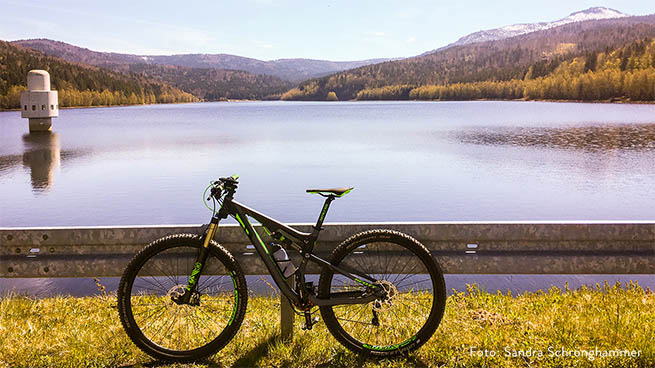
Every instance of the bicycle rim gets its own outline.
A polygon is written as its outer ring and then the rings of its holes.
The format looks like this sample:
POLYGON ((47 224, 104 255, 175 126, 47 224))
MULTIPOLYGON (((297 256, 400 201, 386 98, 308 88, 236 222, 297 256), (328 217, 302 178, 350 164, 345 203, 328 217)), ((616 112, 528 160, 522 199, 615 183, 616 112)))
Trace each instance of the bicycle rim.
POLYGON ((142 261, 130 286, 130 301, 129 312, 145 343, 160 351, 173 353, 180 352, 188 352, 204 348, 219 339, 226 328, 232 324, 237 313, 238 295, 236 276, 213 253, 209 254, 197 287, 197 305, 179 305, 170 298, 174 295, 183 293, 194 267, 199 247, 189 245, 172 245, 158 250, 142 261))

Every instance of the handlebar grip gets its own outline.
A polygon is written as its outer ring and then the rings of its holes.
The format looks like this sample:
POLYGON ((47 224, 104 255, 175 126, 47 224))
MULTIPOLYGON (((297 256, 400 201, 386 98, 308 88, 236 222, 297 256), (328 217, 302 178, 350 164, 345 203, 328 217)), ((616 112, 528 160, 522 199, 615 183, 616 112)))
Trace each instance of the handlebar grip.
POLYGON ((223 183, 218 182, 220 181, 216 181, 211 184, 214 184, 211 189, 210 194, 212 197, 216 197, 217 194, 220 195, 223 189, 223 183))
POLYGON ((227 182, 231 182, 235 183, 239 182, 237 180, 239 177, 239 175, 235 175, 237 174, 227 177, 223 177, 219 178, 219 182, 223 183, 227 182))

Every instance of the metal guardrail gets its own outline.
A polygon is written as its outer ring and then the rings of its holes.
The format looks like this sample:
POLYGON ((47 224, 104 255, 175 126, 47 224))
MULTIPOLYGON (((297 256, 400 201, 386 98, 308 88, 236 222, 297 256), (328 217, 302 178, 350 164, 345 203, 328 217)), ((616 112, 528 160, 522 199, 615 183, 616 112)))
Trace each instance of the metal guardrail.
MULTIPOLYGON (((326 259, 338 243, 357 232, 378 228, 395 229, 415 237, 431 251, 446 273, 477 274, 655 274, 655 222, 432 222, 420 223, 355 223, 325 224, 315 250, 326 259)), ((87 227, 81 228, 0 228, 0 277, 8 278, 25 277, 101 277, 120 276, 130 259, 144 246, 154 239, 175 233, 200 233, 201 225, 173 225, 166 226, 87 227)), ((265 267, 250 245, 249 240, 238 226, 227 224, 220 227, 215 239, 236 257, 246 274, 267 274, 265 267)), ((290 334, 294 314, 283 297, 282 300, 283 337, 290 334)), ((312 224, 297 224, 292 226, 302 231, 310 231, 312 224)))
MULTIPOLYGON (((394 229, 409 234, 420 241, 432 252, 446 273, 477 274, 655 274, 655 222, 591 222, 587 223, 559 222, 526 223, 516 222, 442 222, 437 223, 360 223, 326 224, 315 249, 327 257, 339 242, 360 231, 378 228, 394 229)), ((174 233, 199 233, 201 225, 174 225, 166 226, 19 228, 0 228, 0 277, 43 277, 120 276, 127 263, 135 253, 152 240, 174 233)), ((220 227, 215 239, 237 258, 247 274, 267 274, 266 270, 253 249, 246 248, 251 243, 237 225, 226 224, 220 227)), ((299 224, 291 226, 308 232, 312 225, 299 224)))

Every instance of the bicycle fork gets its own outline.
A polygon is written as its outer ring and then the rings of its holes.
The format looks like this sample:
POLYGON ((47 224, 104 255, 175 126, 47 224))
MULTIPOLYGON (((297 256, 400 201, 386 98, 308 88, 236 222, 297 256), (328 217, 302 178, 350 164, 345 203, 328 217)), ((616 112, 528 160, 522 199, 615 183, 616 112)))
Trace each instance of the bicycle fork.
POLYGON ((195 293, 199 277, 203 270, 209 253, 209 245, 215 234, 218 227, 219 218, 214 216, 209 224, 204 238, 203 245, 200 249, 196 258, 193 269, 189 278, 183 294, 179 295, 175 295, 170 298, 179 305, 185 304, 198 305, 198 299, 192 300, 192 297, 195 293))

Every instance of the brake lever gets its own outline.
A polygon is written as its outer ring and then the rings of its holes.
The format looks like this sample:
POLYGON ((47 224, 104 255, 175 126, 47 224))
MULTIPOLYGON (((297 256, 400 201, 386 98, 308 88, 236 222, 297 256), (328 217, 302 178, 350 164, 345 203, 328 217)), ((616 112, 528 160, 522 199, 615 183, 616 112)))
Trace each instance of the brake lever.
POLYGON ((210 197, 207 198, 208 201, 212 199, 212 197, 216 198, 215 197, 216 194, 222 192, 223 188, 223 184, 221 182, 217 181, 216 181, 211 184, 213 184, 212 188, 210 192, 210 197))

